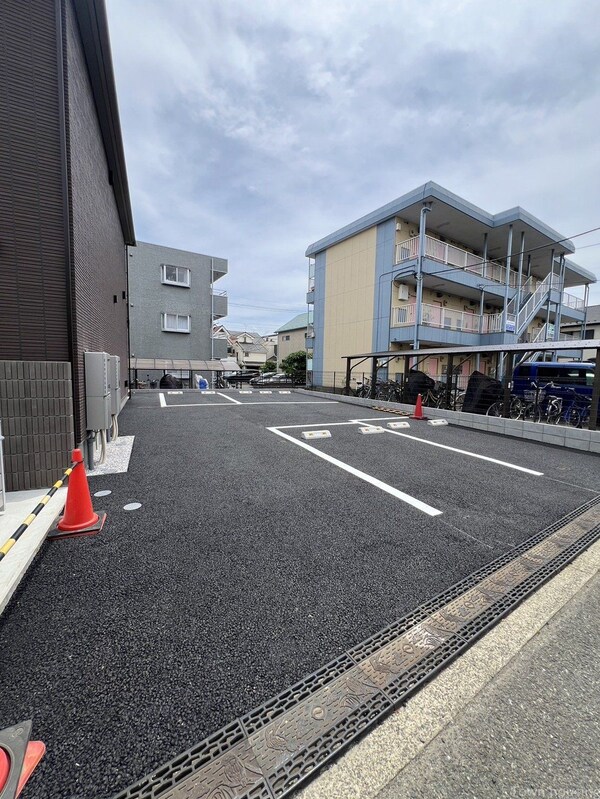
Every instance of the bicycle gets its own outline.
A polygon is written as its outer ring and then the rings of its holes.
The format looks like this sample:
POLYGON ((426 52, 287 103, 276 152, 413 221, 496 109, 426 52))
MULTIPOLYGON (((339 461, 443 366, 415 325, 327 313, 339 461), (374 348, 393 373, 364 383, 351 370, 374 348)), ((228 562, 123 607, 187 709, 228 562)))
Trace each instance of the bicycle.
POLYGON ((551 382, 541 386, 531 381, 531 389, 523 390, 523 397, 515 396, 511 399, 510 417, 514 419, 520 419, 527 421, 540 422, 542 418, 547 412, 547 407, 546 396, 548 388, 554 388, 554 384, 551 382))
MULTIPOLYGON (((519 419, 521 411, 522 405, 520 398, 511 394, 509 408, 509 418, 514 419, 519 419)), ((486 411, 486 416, 503 417, 504 415, 504 400, 502 399, 491 404, 486 411)))
POLYGON ((561 421, 570 426, 577 427, 583 427, 584 420, 587 423, 591 406, 591 398, 580 394, 574 387, 564 387, 563 391, 570 393, 571 397, 557 397, 558 402, 554 404, 556 408, 554 423, 557 424, 561 421))

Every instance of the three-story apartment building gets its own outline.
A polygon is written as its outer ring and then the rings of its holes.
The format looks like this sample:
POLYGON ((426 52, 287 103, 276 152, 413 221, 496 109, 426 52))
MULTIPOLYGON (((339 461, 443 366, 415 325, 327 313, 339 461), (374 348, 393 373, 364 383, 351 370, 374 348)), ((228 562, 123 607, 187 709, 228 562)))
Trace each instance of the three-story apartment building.
POLYGON ((215 289, 214 282, 228 273, 228 263, 225 259, 139 241, 136 247, 130 247, 128 252, 130 297, 130 335, 132 364, 144 363, 143 378, 160 379, 165 370, 149 368, 148 362, 162 360, 176 362, 167 370, 175 376, 188 381, 191 377, 191 372, 202 368, 201 363, 227 357, 227 341, 215 335, 214 322, 228 314, 228 299, 225 292, 215 289))
MULTIPOLYGON (((376 352, 456 345, 468 346, 558 340, 562 323, 584 321, 588 286, 597 278, 568 258, 575 250, 573 243, 520 207, 492 215, 432 182, 424 185, 310 245, 306 252, 309 262, 308 363, 314 385, 328 385, 332 373, 343 370, 342 356, 363 352, 376 352)), ((444 373, 444 359, 429 358, 423 367, 436 378, 444 373)), ((492 365, 472 357, 460 366, 466 376, 476 367, 490 372, 492 365)), ((390 363, 390 372, 401 371, 400 360, 395 368, 390 363)))

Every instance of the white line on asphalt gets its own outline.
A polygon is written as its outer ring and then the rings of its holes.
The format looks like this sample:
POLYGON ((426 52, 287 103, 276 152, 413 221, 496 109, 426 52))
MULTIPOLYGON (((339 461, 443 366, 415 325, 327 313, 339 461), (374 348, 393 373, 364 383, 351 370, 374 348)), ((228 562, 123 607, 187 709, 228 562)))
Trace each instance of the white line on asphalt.
POLYGON ((229 400, 231 402, 238 405, 243 404, 242 402, 227 395, 217 391, 217 395, 229 400))
POLYGON ((371 484, 385 492, 425 513, 430 516, 437 516, 442 514, 442 511, 431 506, 353 467, 289 435, 274 427, 269 427, 268 430, 288 441, 310 452, 328 462, 334 465, 366 482, 371 484))
MULTIPOLYGON (((323 401, 258 401, 243 402, 238 403, 244 407, 258 405, 277 405, 318 404, 326 404, 337 403, 337 401, 331 400, 327 400, 323 401)), ((231 407, 226 403, 216 403, 200 403, 178 404, 166 405, 162 407, 171 408, 182 408, 193 407, 197 408, 206 407, 231 407)))
POLYGON ((164 408, 164 407, 168 407, 166 401, 165 397, 163 393, 159 393, 159 396, 160 406, 164 408))
POLYGON ((333 422, 313 423, 290 425, 279 425, 275 427, 278 429, 300 429, 310 427, 320 427, 339 426, 350 425, 355 423, 352 421, 348 421, 344 422, 339 422, 335 423, 333 422))
MULTIPOLYGON (((471 457, 489 462, 509 468, 535 476, 543 476, 543 472, 541 472, 496 459, 491 457, 478 454, 473 452, 460 449, 429 440, 420 438, 413 435, 402 433, 398 431, 385 428, 385 432, 440 448, 471 457)), ((355 424, 362 424, 367 420, 353 420, 355 424)))

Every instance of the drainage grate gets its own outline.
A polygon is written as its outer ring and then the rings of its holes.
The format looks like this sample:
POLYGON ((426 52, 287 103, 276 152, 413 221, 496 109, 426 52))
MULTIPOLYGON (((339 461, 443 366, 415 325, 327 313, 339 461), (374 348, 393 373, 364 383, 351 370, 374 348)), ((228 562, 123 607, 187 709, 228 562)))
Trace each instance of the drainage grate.
POLYGON ((119 799, 279 799, 297 786, 384 715, 406 700, 408 696, 484 633, 527 596, 600 537, 600 495, 404 617, 188 751, 114 798, 119 799))
POLYGON ((410 412, 390 407, 385 406, 371 406, 372 410, 384 412, 407 417, 410 415, 410 412))

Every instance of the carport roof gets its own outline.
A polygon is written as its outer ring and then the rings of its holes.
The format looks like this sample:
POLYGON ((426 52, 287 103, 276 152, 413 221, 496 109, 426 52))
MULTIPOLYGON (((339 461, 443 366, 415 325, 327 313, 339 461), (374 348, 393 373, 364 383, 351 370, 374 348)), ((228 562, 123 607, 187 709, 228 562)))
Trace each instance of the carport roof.
POLYGON ((155 370, 167 371, 172 370, 201 370, 210 371, 239 370, 238 364, 234 361, 231 367, 227 361, 213 360, 162 359, 130 358, 130 369, 155 370))

